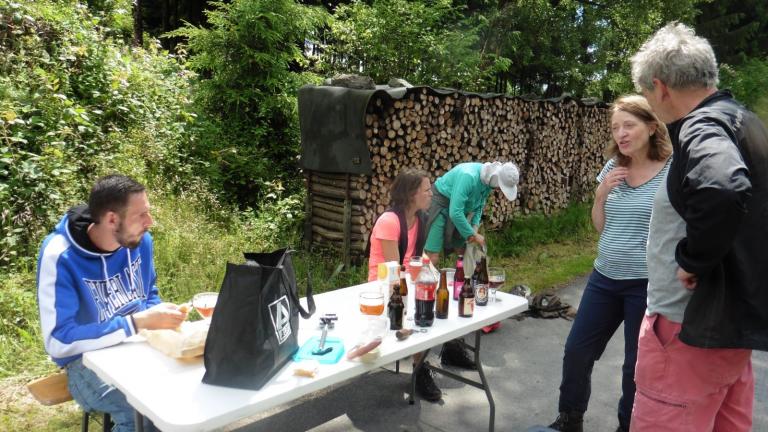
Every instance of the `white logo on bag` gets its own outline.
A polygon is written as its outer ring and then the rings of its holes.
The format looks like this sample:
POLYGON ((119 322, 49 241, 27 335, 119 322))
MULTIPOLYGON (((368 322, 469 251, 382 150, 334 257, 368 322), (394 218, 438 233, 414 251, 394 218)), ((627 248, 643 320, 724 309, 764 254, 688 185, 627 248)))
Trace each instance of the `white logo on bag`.
POLYGON ((283 296, 269 305, 269 310, 274 330, 279 344, 284 343, 292 333, 290 323, 291 314, 290 311, 290 305, 286 296, 283 296))

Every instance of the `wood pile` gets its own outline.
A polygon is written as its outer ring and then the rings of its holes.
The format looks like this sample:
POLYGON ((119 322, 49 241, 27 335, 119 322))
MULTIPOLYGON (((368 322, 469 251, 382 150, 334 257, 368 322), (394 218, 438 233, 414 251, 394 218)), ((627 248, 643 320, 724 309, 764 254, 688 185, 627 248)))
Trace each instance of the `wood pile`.
POLYGON ((401 169, 407 167, 421 168, 432 174, 433 181, 458 163, 470 161, 513 161, 520 167, 520 182, 517 199, 513 202, 507 201, 499 190, 493 193, 484 212, 486 226, 495 227, 511 219, 517 213, 541 212, 550 214, 574 201, 590 200, 596 186, 595 178, 603 164, 602 150, 610 138, 608 110, 603 106, 587 106, 569 98, 559 101, 531 100, 502 96, 486 97, 475 94, 455 92, 442 94, 424 87, 412 88, 402 99, 393 99, 383 92, 376 93, 369 102, 365 115, 365 135, 372 160, 372 176, 323 173, 315 171, 306 172, 309 190, 308 203, 313 242, 328 243, 339 246, 344 242, 344 206, 347 201, 350 208, 350 251, 362 253, 376 218, 389 207, 389 184, 401 169))

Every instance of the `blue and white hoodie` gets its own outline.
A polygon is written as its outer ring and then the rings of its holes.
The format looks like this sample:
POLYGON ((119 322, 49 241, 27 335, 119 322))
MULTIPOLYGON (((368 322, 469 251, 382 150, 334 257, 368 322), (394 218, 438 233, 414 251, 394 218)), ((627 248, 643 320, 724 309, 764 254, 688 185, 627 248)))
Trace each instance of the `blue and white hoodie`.
POLYGON ((98 251, 87 236, 87 228, 92 222, 87 206, 79 206, 71 209, 44 240, 39 256, 37 277, 38 301, 43 338, 46 351, 59 366, 63 366, 81 357, 82 353, 117 344, 137 332, 129 315, 144 310, 161 302, 156 285, 156 275, 153 262, 153 242, 149 233, 145 233, 138 247, 131 249, 123 247, 111 252, 98 251))

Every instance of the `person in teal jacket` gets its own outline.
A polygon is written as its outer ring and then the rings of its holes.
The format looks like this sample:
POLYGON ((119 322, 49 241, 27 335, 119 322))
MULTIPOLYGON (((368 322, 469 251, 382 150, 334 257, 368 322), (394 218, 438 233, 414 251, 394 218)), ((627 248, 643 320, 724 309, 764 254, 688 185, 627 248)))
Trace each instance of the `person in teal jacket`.
POLYGON ((437 264, 441 251, 448 253, 455 249, 463 249, 468 242, 475 242, 481 246, 485 246, 485 238, 477 232, 487 200, 494 188, 500 188, 506 198, 511 201, 516 198, 519 179, 519 170, 513 162, 468 162, 459 164, 437 179, 433 186, 433 196, 428 219, 428 235, 424 249, 432 262, 437 264))

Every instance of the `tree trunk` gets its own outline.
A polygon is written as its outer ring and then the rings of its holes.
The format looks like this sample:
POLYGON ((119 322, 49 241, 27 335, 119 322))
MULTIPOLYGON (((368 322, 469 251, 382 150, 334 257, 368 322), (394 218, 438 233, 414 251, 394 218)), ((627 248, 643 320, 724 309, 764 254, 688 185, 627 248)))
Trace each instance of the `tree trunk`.
POLYGON ((134 0, 134 5, 133 16, 134 22, 133 29, 134 33, 133 38, 133 46, 138 47, 143 47, 143 31, 142 8, 142 0, 134 0))

